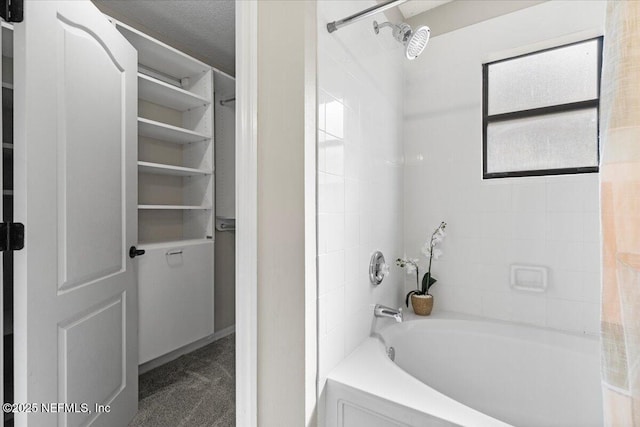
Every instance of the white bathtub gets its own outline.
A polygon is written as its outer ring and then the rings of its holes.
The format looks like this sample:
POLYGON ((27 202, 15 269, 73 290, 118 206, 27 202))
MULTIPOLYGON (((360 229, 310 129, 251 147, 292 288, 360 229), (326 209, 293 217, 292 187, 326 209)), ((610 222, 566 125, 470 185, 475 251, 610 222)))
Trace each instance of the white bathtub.
POLYGON ((600 380, 599 342, 595 337, 557 332, 545 329, 493 321, 456 319, 446 315, 439 318, 425 318, 392 325, 381 330, 379 337, 370 337, 330 373, 327 380, 325 418, 327 427, 448 426, 457 425, 474 427, 495 426, 539 427, 546 426, 579 427, 599 426, 603 425, 600 380), (389 346, 395 349, 395 363, 386 355, 389 346))

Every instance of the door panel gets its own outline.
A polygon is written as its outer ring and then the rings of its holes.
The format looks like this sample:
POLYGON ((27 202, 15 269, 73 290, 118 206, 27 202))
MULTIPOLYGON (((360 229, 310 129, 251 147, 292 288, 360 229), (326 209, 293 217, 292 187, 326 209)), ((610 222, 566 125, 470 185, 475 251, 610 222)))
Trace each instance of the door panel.
POLYGON ((15 219, 25 224, 25 249, 15 253, 15 317, 16 402, 50 403, 55 402, 69 404, 66 410, 44 413, 16 414, 16 425, 51 426, 103 425, 124 427, 137 411, 137 276, 134 261, 127 256, 129 247, 136 244, 137 154, 137 54, 133 48, 89 1, 51 1, 25 0, 25 22, 15 25, 15 136, 18 148, 15 152, 15 219), (110 413, 95 413, 95 404, 110 405, 110 413))
POLYGON ((105 277, 124 270, 126 261, 124 248, 123 193, 123 147, 126 143, 123 127, 126 122, 123 96, 124 90, 123 68, 115 59, 112 52, 105 46, 85 27, 67 20, 58 14, 58 26, 57 48, 59 53, 58 92, 61 98, 58 105, 58 126, 62 137, 57 139, 59 159, 58 166, 58 195, 60 248, 59 255, 60 291, 98 281, 105 277), (99 113, 91 105, 100 105, 99 113), (104 236, 104 229, 112 230, 108 235, 104 236), (99 193, 95 188, 103 188, 99 193))
MULTIPOLYGON (((59 326, 58 340, 60 393, 64 398, 64 402, 93 402, 104 405, 109 404, 126 386, 126 344, 124 326, 126 322, 126 296, 124 292, 115 299, 91 309, 90 312, 59 326), (120 330, 120 334, 112 333, 120 330)), ((62 414, 63 425, 80 426, 99 416, 95 413, 78 413, 62 414)))

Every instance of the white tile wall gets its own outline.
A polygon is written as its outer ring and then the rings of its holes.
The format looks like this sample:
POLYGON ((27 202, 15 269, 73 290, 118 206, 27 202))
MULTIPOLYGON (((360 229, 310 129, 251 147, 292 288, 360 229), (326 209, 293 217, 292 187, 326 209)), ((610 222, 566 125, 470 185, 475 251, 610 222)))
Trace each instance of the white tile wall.
POLYGON ((400 307, 403 290, 402 275, 394 269, 381 286, 373 287, 368 280, 368 266, 371 253, 381 249, 389 262, 402 254, 403 243, 402 100, 403 51, 400 45, 384 43, 372 30, 373 18, 348 26, 333 34, 326 32, 326 23, 354 13, 372 5, 374 1, 318 1, 318 97, 319 101, 318 146, 318 186, 319 372, 321 393, 328 372, 369 335, 372 318, 372 303, 400 307))
POLYGON ((319 393, 323 391, 326 375, 370 333, 373 303, 401 306, 405 291, 414 286, 415 280, 394 267, 382 286, 374 287, 368 282, 368 259, 375 250, 383 250, 389 263, 402 254, 418 256, 422 243, 442 219, 449 223, 443 258, 434 263, 436 310, 450 310, 572 331, 597 332, 599 327, 600 268, 598 175, 523 178, 481 181, 481 63, 498 54, 586 30, 593 32, 602 27, 604 13, 603 2, 550 2, 433 38, 424 54, 414 62, 403 60, 402 48, 392 40, 374 36, 369 19, 328 35, 325 24, 373 5, 374 1, 319 1, 318 6, 318 157, 319 393), (509 286, 509 265, 513 263, 545 265, 550 269, 549 290, 540 296, 511 290, 509 286))
MULTIPOLYGON (((416 256, 427 235, 442 219, 449 223, 443 258, 435 263, 433 274, 440 280, 433 289, 436 309, 457 311, 565 330, 595 333, 599 330, 600 267, 598 174, 504 179, 483 181, 481 177, 482 121, 482 85, 481 64, 509 52, 522 53, 522 46, 535 46, 535 50, 571 34, 583 33, 587 39, 603 29, 605 2, 577 2, 548 2, 433 38, 422 56, 412 62, 405 63, 405 175, 405 246, 407 254, 416 256), (513 262, 549 266, 549 289, 545 294, 539 295, 511 290, 509 286, 509 267, 513 262)), ((407 290, 415 285, 413 280, 406 280, 407 290)))

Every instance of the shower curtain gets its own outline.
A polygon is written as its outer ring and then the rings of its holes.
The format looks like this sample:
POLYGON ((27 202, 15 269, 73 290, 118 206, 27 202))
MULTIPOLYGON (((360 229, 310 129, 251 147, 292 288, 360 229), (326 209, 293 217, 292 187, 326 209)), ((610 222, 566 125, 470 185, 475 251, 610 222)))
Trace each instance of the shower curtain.
POLYGON ((601 212, 603 239, 602 255, 603 260, 602 317, 602 370, 605 426, 640 427, 640 2, 613 0, 608 2, 604 43, 602 84, 601 89, 601 164, 600 168, 601 212))

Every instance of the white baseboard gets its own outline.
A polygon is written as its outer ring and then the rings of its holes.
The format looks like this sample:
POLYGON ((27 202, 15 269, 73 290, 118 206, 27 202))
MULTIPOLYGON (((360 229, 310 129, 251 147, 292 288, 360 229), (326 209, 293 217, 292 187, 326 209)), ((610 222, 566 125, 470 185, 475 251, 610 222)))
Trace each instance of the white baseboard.
POLYGON ((153 369, 176 359, 181 356, 192 352, 227 336, 231 334, 235 333, 235 324, 216 332, 213 334, 173 351, 150 361, 143 364, 139 365, 138 370, 139 375, 143 374, 153 369))

